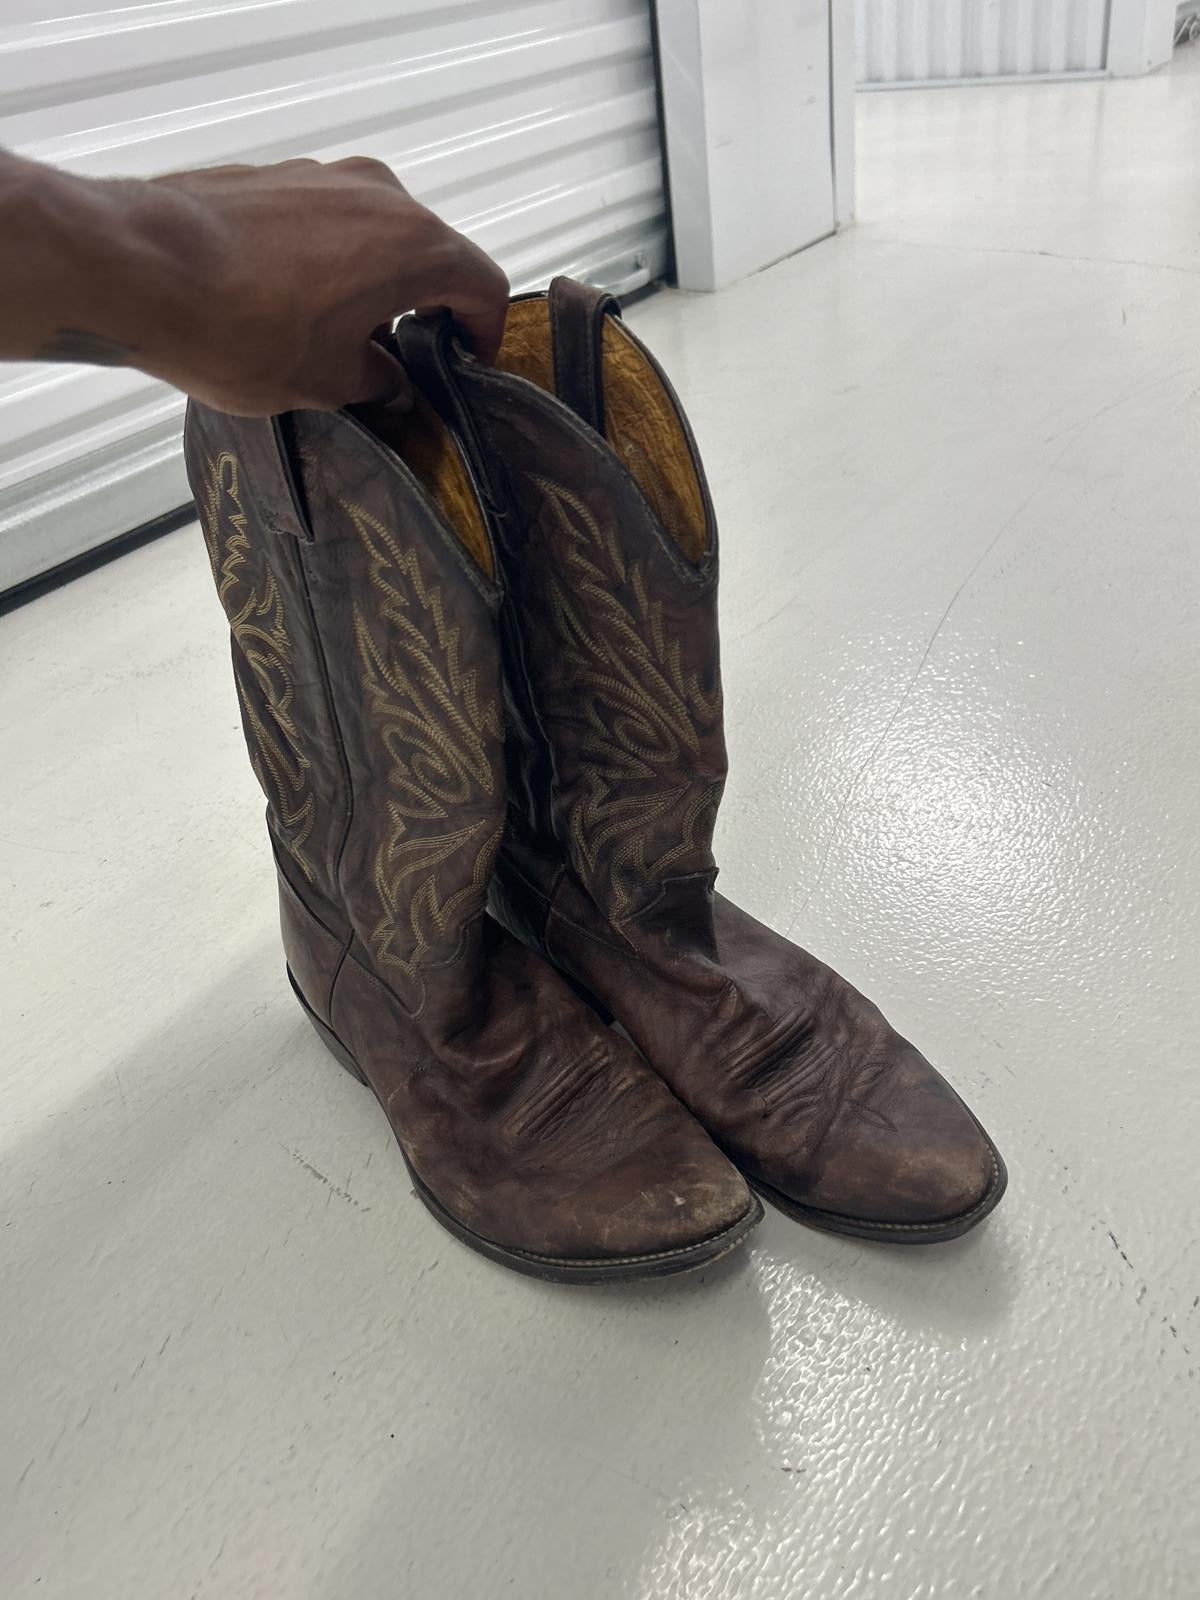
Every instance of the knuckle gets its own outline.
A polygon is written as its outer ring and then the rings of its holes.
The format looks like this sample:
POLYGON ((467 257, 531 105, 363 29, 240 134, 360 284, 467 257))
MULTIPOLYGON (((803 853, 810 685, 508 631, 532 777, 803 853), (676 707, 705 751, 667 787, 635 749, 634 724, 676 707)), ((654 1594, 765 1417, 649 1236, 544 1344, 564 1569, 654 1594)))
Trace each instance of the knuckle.
POLYGON ((384 162, 374 157, 363 155, 353 155, 343 158, 333 164, 335 169, 351 175, 379 179, 385 179, 390 182, 395 181, 391 168, 384 162))

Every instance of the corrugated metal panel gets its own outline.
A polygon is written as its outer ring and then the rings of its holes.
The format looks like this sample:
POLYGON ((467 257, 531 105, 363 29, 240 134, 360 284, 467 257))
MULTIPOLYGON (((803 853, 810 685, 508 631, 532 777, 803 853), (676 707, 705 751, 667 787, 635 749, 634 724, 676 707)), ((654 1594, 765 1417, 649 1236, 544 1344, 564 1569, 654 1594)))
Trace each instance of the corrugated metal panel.
POLYGON ((1096 71, 1104 68, 1109 0, 855 0, 857 72, 859 83, 886 84, 1096 71))
MULTIPOLYGON (((412 192, 498 257, 519 289, 564 270, 608 284, 665 271, 668 245, 648 0, 224 0, 169 0, 118 9, 94 0, 5 0, 0 42, 0 144, 83 173, 142 175, 196 164, 368 153, 390 162, 412 192)), ((18 365, 0 371, 0 591, 187 500, 177 443, 183 402, 175 393, 132 372, 18 365)))

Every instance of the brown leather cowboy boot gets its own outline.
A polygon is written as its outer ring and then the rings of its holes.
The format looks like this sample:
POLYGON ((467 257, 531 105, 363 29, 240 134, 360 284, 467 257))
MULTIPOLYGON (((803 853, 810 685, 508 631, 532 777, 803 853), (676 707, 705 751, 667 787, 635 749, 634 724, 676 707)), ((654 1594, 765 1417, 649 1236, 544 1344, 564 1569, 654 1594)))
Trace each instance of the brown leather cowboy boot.
POLYGON ((943 1240, 967 1231, 996 1206, 1006 1183, 1005 1167, 987 1135, 943 1079, 870 1003, 831 969, 714 893, 713 827, 726 773, 718 660, 716 527, 703 472, 680 404, 653 358, 621 324, 614 300, 560 278, 548 294, 515 299, 496 371, 463 357, 445 324, 406 318, 397 331, 402 355, 492 475, 509 616, 506 632, 510 811, 491 899, 500 920, 597 998, 759 1191, 792 1217, 835 1231, 897 1243, 943 1240))
POLYGON ((264 791, 278 874, 283 939, 291 982, 317 1032, 345 1067, 373 1089, 391 1120, 418 1195, 441 1223, 477 1250, 524 1273, 561 1282, 660 1276, 702 1264, 733 1248, 762 1213, 743 1180, 667 1088, 542 961, 485 915, 486 890, 506 808, 494 557, 473 481, 446 429, 427 406, 398 423, 394 450, 348 415, 300 413, 272 420, 233 419, 193 404, 185 431, 188 464, 219 592, 231 626, 234 667, 250 758, 264 791))

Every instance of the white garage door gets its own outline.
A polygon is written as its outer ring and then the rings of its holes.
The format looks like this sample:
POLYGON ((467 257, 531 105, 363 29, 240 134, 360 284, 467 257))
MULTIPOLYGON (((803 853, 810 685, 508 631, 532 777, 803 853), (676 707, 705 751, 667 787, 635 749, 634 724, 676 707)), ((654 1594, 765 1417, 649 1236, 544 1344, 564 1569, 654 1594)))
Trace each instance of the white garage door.
MULTIPOLYGON (((118 8, 98 0, 4 0, 0 33, 0 144, 85 174, 141 175, 197 164, 369 153, 390 163, 414 193, 501 260, 517 288, 535 286, 561 270, 622 290, 650 280, 666 269, 668 249, 649 0, 167 0, 118 8)), ((183 402, 175 393, 130 371, 47 366, 0 366, 0 592, 187 502, 178 441, 183 402)))
POLYGON ((1104 70, 1110 0, 855 0, 857 76, 861 84, 873 86, 1016 76, 1059 75, 1104 70))

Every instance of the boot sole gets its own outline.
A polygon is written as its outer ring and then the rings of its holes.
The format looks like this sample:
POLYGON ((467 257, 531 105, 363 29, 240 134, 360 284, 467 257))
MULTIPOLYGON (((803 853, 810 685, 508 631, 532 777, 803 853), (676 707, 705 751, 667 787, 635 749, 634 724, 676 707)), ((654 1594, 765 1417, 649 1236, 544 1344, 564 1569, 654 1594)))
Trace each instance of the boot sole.
POLYGON ((741 1169, 749 1186, 778 1210, 791 1219, 818 1230, 872 1242, 905 1245, 937 1244, 958 1238, 974 1229, 994 1210, 1005 1193, 1008 1177, 1004 1162, 981 1127, 980 1132, 987 1141, 993 1164, 992 1180, 980 1201, 968 1210, 948 1219, 927 1223, 884 1223, 832 1213, 805 1206, 741 1169))
MULTIPOLYGON (((953 1217, 929 1223, 897 1223, 877 1222, 805 1206, 743 1169, 729 1151, 724 1152, 742 1174, 750 1188, 791 1220, 821 1231, 873 1242, 908 1245, 936 1244, 959 1238, 982 1222, 998 1204, 1007 1189, 1008 1173, 1002 1158, 982 1126, 973 1119, 988 1147, 992 1162, 992 1179, 982 1198, 970 1209, 953 1217)), ((614 1020, 611 1012, 584 984, 560 969, 556 969, 578 996, 608 1025, 614 1020)))
MULTIPOLYGON (((745 1215, 727 1229, 696 1244, 677 1250, 609 1259, 563 1258, 542 1255, 499 1244, 477 1233, 456 1219, 423 1183, 397 1137, 397 1143, 417 1197, 444 1228, 476 1252, 519 1273, 548 1282, 585 1285, 652 1279, 682 1274, 711 1264, 734 1250, 764 1215, 762 1204, 753 1193, 745 1215)), ((309 1007, 289 967, 288 980, 307 1018, 322 1043, 344 1069, 361 1084, 374 1092, 368 1079, 348 1049, 309 1007)))

